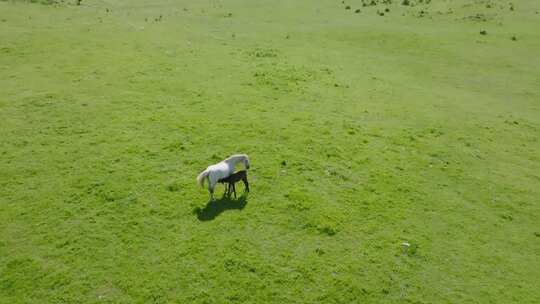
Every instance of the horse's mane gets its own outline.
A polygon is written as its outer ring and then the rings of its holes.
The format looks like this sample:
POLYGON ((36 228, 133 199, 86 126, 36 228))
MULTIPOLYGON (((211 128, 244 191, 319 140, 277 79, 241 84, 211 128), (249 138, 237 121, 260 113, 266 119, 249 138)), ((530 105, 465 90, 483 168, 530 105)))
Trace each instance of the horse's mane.
POLYGON ((236 154, 232 155, 225 159, 226 160, 230 160, 236 158, 244 158, 248 159, 248 158, 247 154, 236 154))

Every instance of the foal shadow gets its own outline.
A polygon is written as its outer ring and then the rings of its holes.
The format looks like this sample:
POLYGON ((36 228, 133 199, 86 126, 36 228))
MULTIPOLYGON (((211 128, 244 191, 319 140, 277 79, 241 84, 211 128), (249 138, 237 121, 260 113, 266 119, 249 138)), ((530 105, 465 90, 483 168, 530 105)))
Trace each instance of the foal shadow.
POLYGON ((247 204, 247 195, 243 195, 235 199, 225 196, 219 199, 214 200, 210 200, 204 208, 197 208, 194 212, 197 216, 198 220, 203 221, 207 221, 215 219, 219 215, 223 212, 227 210, 240 210, 244 209, 247 204))

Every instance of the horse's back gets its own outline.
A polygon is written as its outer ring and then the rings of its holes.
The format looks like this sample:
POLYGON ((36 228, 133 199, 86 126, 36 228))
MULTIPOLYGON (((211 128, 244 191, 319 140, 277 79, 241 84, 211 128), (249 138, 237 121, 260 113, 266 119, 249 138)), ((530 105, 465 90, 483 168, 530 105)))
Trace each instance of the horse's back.
POLYGON ((230 174, 230 170, 229 166, 225 163, 224 162, 220 162, 220 163, 209 166, 207 169, 210 173, 210 175, 216 182, 221 179, 228 177, 230 174))
POLYGON ((228 166, 223 162, 219 162, 221 163, 214 164, 207 167, 207 170, 210 171, 219 171, 228 170, 228 166))

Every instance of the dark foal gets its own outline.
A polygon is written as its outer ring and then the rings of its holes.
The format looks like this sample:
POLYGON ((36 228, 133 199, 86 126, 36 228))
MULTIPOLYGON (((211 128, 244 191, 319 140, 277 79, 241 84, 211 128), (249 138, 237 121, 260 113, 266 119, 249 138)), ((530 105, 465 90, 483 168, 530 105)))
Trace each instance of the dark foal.
POLYGON ((239 182, 240 180, 244 183, 246 192, 249 192, 249 184, 247 178, 247 172, 246 170, 242 170, 232 174, 226 178, 225 178, 218 180, 219 183, 228 184, 227 188, 225 192, 225 195, 230 196, 231 188, 232 190, 236 199, 236 196, 235 183, 239 182))

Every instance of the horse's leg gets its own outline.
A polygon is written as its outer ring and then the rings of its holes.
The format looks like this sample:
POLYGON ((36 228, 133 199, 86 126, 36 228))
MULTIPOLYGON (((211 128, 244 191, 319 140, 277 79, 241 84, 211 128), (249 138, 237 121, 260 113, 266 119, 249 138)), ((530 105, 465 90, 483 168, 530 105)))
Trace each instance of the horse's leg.
POLYGON ((233 190, 234 196, 235 200, 236 198, 236 196, 235 183, 232 183, 233 190))
POLYGON ((213 196, 215 184, 214 184, 209 181, 208 190, 210 194, 210 199, 213 200, 214 198, 213 196))

